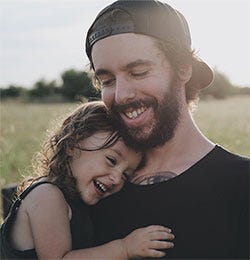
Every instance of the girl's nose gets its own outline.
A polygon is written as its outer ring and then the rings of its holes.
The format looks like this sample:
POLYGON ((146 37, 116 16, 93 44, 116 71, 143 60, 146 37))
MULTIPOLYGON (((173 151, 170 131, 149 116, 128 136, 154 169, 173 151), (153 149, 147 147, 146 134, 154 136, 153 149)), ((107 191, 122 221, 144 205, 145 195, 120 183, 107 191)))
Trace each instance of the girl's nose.
POLYGON ((122 183, 123 181, 122 177, 122 173, 116 170, 117 171, 112 171, 109 175, 110 180, 111 180, 113 185, 118 185, 122 183))

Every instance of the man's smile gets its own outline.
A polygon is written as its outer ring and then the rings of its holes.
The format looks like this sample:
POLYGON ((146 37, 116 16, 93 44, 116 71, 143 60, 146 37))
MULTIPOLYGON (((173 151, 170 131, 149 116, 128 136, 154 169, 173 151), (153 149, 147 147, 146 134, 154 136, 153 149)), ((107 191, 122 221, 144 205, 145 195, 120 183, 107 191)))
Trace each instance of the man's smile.
POLYGON ((133 109, 135 108, 128 109, 122 113, 124 114, 130 119, 134 119, 136 118, 143 113, 146 109, 146 107, 144 106, 142 106, 139 108, 133 109))

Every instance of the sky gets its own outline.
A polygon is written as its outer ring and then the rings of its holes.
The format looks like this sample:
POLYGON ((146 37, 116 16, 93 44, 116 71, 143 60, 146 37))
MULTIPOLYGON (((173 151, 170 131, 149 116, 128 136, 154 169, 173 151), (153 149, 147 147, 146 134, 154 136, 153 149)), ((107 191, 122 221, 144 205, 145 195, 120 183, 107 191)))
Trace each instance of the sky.
MULTIPOLYGON (((114 2, 107 0, 0 0, 0 87, 6 87, 12 84, 26 87, 30 87, 40 79, 50 80, 58 80, 64 71, 70 69, 85 70, 88 62, 84 47, 86 33, 88 29, 98 12, 108 4, 114 2)), ((170 0, 165 1, 184 14, 189 24, 192 37, 192 47, 196 49, 199 55, 210 67, 215 68, 226 75, 233 84, 240 86, 250 86, 250 1, 246 0, 170 0)))

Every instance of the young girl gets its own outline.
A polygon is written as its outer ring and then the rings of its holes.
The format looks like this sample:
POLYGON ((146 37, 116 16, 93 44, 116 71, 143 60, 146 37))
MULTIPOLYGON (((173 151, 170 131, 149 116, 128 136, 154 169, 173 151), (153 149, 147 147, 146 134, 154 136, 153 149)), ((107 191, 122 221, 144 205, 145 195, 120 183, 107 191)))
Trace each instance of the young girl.
POLYGON ((166 241, 174 238, 169 229, 161 226, 151 226, 135 230, 125 238, 113 241, 97 247, 92 247, 94 240, 93 228, 89 213, 88 205, 93 205, 103 198, 119 191, 125 182, 140 165, 142 154, 126 146, 116 130, 106 108, 102 102, 91 102, 83 105, 67 118, 57 132, 44 144, 42 153, 38 159, 34 171, 38 176, 30 179, 21 185, 19 197, 12 206, 10 212, 1 228, 1 259, 20 258, 27 259, 31 258, 48 259, 98 259, 125 259, 139 257, 160 257, 166 254, 159 250, 173 247, 173 243, 166 241))

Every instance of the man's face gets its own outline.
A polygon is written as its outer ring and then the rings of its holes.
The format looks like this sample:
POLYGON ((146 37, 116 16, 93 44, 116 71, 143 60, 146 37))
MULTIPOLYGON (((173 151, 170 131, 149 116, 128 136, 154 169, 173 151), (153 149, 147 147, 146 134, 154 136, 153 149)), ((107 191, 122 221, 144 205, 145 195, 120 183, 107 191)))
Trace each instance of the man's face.
POLYGON ((150 148, 163 144, 173 137, 174 131, 178 121, 179 115, 178 88, 177 79, 169 63, 162 52, 157 48, 155 43, 151 37, 130 33, 126 33, 108 37, 94 44, 92 52, 92 58, 96 76, 100 82, 102 87, 102 98, 106 105, 111 109, 118 120, 120 128, 124 135, 124 139, 131 145, 142 148, 150 148))

